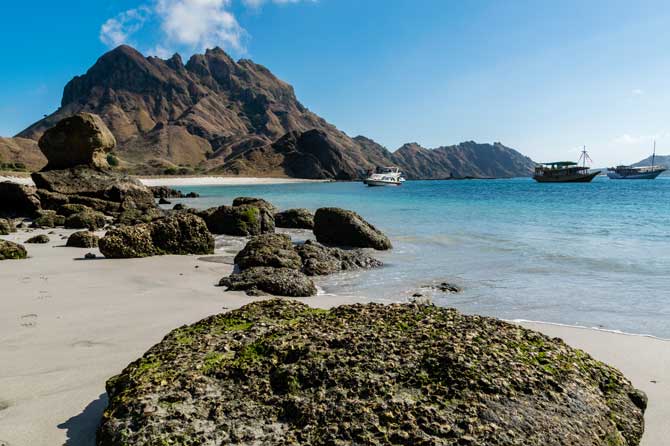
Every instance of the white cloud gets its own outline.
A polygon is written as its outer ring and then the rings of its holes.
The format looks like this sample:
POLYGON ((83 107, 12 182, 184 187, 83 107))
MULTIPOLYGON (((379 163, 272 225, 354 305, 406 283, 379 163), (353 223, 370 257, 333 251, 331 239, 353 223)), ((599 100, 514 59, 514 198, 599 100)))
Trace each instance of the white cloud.
POLYGON ((656 141, 664 139, 670 136, 667 132, 663 131, 657 133, 653 135, 633 135, 626 133, 613 139, 613 143, 623 145, 633 146, 634 145, 648 145, 656 141))
POLYGON ((100 40, 105 44, 111 47, 115 47, 129 42, 129 38, 143 26, 150 12, 146 5, 138 8, 125 11, 112 18, 108 19, 101 27, 100 32, 100 40))
MULTIPOLYGON (((165 58, 179 49, 198 52, 217 46, 238 53, 244 53, 247 34, 245 30, 238 22, 231 9, 233 0, 148 0, 145 5, 125 11, 107 20, 100 28, 100 40, 109 47, 114 47, 131 42, 133 36, 149 21, 155 22, 160 35, 155 37, 157 42, 143 50, 152 55, 165 58)), ((259 9, 264 3, 291 4, 303 2, 314 2, 318 0, 235 0, 252 9, 259 9)))
POLYGON ((633 89, 631 92, 632 95, 639 96, 644 95, 644 90, 636 88, 637 89, 633 89))

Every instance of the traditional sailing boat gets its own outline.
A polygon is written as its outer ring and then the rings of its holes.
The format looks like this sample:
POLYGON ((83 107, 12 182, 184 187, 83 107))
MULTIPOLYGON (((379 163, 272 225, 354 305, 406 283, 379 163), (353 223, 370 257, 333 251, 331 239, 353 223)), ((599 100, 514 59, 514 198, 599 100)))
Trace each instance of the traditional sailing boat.
POLYGON ((661 165, 655 166, 656 141, 654 140, 652 160, 650 166, 635 167, 622 165, 612 168, 608 168, 607 176, 611 179, 617 180, 622 179, 654 179, 667 169, 666 167, 661 165))
POLYGON ((578 162, 563 161, 546 163, 541 163, 536 167, 533 179, 538 182, 553 182, 557 183, 574 182, 591 182, 601 171, 590 172, 590 167, 586 166, 587 161, 592 162, 584 146, 578 162))

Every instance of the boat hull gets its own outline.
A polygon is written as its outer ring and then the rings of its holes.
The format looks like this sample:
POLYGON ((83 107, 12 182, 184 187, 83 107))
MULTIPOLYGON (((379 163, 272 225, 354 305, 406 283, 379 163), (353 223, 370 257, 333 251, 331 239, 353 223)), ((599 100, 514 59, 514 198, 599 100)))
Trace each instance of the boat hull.
POLYGON ((656 170, 658 171, 639 173, 628 175, 622 175, 615 172, 608 172, 607 175, 610 179, 617 180, 643 180, 645 179, 649 180, 654 179, 660 175, 664 170, 656 170))
POLYGON ((399 186, 403 183, 399 181, 397 182, 386 181, 372 180, 366 179, 368 180, 364 180, 364 184, 365 184, 371 187, 376 187, 395 186, 399 186))
POLYGON ((537 175, 533 176, 534 180, 541 183, 582 183, 591 182, 596 176, 600 174, 600 171, 596 171, 588 174, 584 174, 570 175, 557 177, 537 175))

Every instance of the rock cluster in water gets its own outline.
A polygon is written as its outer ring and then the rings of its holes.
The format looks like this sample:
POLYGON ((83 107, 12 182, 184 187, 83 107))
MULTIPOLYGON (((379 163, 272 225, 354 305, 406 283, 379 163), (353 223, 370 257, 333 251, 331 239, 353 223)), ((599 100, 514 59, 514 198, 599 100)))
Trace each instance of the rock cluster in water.
POLYGON ((256 303, 176 329, 144 355, 106 383, 109 402, 98 431, 97 446, 185 444, 340 445, 515 445, 536 446, 557 445, 638 446, 642 435, 646 397, 618 371, 561 342, 532 331, 491 318, 463 315, 454 310, 422 305, 359 305, 338 307, 329 311, 313 309, 294 301, 274 300, 256 303))

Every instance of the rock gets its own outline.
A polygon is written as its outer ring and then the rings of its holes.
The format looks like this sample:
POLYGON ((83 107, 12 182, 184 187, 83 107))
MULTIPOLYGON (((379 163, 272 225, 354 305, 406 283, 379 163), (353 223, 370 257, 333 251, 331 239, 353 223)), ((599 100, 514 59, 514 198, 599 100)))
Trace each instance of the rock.
POLYGON ((263 208, 245 205, 243 206, 223 206, 198 212, 198 213, 205 221, 210 231, 215 234, 223 234, 237 236, 251 236, 274 232, 274 221, 273 214, 263 208))
POLYGON ((321 208, 316 211, 314 219, 314 231, 317 241, 327 245, 358 247, 368 247, 380 250, 387 250, 392 248, 391 243, 387 236, 362 218, 362 217, 355 212, 338 208, 321 208))
POLYGON ((45 131, 39 141, 39 147, 49 162, 44 170, 64 169, 81 165, 88 165, 100 168, 108 168, 107 155, 116 145, 116 140, 101 118, 97 115, 86 113, 79 113, 60 121, 53 127, 45 131))
POLYGON ((233 200, 233 206, 253 206, 257 207, 261 209, 266 209, 273 215, 278 212, 278 209, 272 204, 264 199, 252 197, 238 197, 233 200))
POLYGON ((198 193, 194 192, 189 192, 182 197, 187 198, 198 198, 201 196, 198 193))
POLYGON ((182 211, 186 209, 188 207, 181 203, 178 203, 173 206, 173 210, 178 211, 182 211))
POLYGON ((299 208, 297 209, 291 209, 277 213, 274 216, 276 227, 284 228, 307 229, 314 229, 314 215, 307 209, 299 208))
POLYGON ((278 296, 301 297, 306 297, 315 295, 317 291, 316 287, 311 279, 298 270, 287 268, 259 267, 252 267, 241 272, 233 274, 220 280, 219 285, 227 288, 228 291, 246 291, 247 294, 256 295, 260 293, 266 293, 278 296))
POLYGON ((41 208, 45 210, 58 210, 62 206, 70 202, 69 198, 65 195, 59 193, 51 192, 47 190, 43 189, 37 189, 37 194, 41 203, 41 208))
POLYGON ((322 275, 327 275, 342 271, 361 269, 369 269, 383 266, 382 262, 368 255, 362 249, 346 250, 325 246, 317 242, 308 239, 304 244, 296 246, 296 250, 303 262, 303 272, 309 276, 322 275))
POLYGON ((188 444, 337 445, 415 445, 542 446, 551 445, 638 446, 644 430, 643 410, 636 402, 638 392, 620 372, 561 341, 493 318, 464 315, 455 310, 427 305, 350 305, 321 311, 294 301, 277 299, 259 302, 176 329, 107 383, 108 404, 98 431, 98 446, 178 444, 188 444))
POLYGON ((41 234, 43 235, 37 235, 30 238, 24 243, 28 244, 44 244, 49 243, 50 239, 47 235, 41 234))
POLYGON ((442 292, 447 293, 458 293, 462 291, 462 288, 456 285, 445 282, 443 282, 433 287, 435 288, 442 292))
POLYGON ((212 254, 214 250, 214 239, 201 218, 192 214, 182 213, 149 223, 140 224, 133 226, 124 226, 108 231, 104 237, 99 241, 99 249, 106 258, 131 258, 170 254, 178 255, 191 254, 212 254))
POLYGON ((106 225, 106 219, 103 213, 89 210, 70 215, 70 216, 65 219, 65 228, 72 229, 86 229, 94 231, 101 229, 106 225))
POLYGON ((16 243, 5 240, 0 239, 0 260, 21 259, 25 259, 27 256, 27 252, 25 248, 21 245, 16 243))
POLYGON ((95 253, 90 253, 85 254, 84 258, 87 259, 96 259, 97 257, 95 253))
POLYGON ((265 234, 259 236, 253 237, 246 245, 236 256, 234 260, 240 269, 243 270, 253 267, 265 266, 279 268, 287 268, 300 270, 302 266, 301 258, 295 250, 290 237, 285 234, 265 234))
POLYGON ((182 192, 178 190, 171 188, 167 186, 151 186, 149 188, 153 194, 154 198, 160 198, 164 199, 171 198, 182 198, 183 196, 182 192))
POLYGON ((37 217, 41 206, 40 198, 35 187, 16 184, 8 181, 0 182, 0 216, 9 217, 24 217, 33 218, 37 217))
POLYGON ((58 226, 63 226, 65 222, 65 216, 59 215, 54 211, 46 211, 42 210, 44 211, 39 211, 38 216, 33 222, 31 226, 37 228, 52 228, 58 226))
POLYGON ((16 227, 11 219, 8 219, 0 218, 0 235, 8 235, 11 233, 16 231, 16 227))
POLYGON ((171 202, 163 198, 160 198, 158 202, 158 203, 163 205, 167 205, 171 204, 171 202))
POLYGON ((112 172, 96 169, 86 166, 79 166, 67 169, 33 172, 32 178, 38 188, 66 196, 74 195, 102 200, 113 203, 114 211, 118 212, 128 209, 148 209, 156 207, 153 196, 150 190, 135 179, 112 172))
POLYGON ((67 247, 86 248, 93 248, 98 247, 99 238, 93 232, 89 231, 79 231, 71 234, 67 240, 66 245, 67 247))
POLYGON ((60 206, 57 210, 58 214, 65 216, 66 218, 74 214, 85 212, 92 212, 93 210, 87 206, 82 204, 78 204, 68 203, 69 204, 64 204, 60 206))
POLYGON ((122 225, 132 225, 142 223, 146 223, 165 217, 165 215, 161 209, 157 208, 152 208, 144 211, 133 209, 128 210, 124 211, 120 214, 116 220, 117 224, 122 225))

